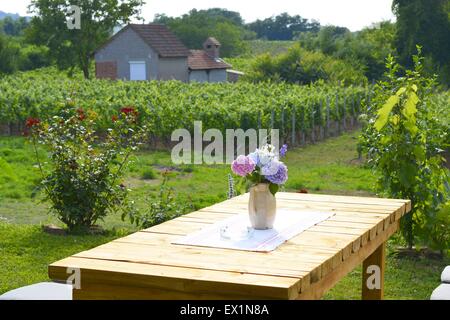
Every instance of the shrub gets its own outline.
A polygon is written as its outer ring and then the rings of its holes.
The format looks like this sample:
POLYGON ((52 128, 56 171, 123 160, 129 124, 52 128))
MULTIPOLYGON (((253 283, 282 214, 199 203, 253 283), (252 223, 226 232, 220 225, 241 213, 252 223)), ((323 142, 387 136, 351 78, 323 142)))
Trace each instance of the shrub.
POLYGON ((142 173, 141 178, 144 180, 152 180, 157 178, 157 174, 152 168, 148 168, 150 169, 147 169, 142 173))
POLYGON ((269 54, 263 55, 254 60, 253 71, 249 73, 248 79, 255 81, 267 81, 265 80, 279 81, 279 80, 291 83, 308 84, 323 80, 335 83, 339 82, 347 85, 356 84, 358 85, 367 83, 367 79, 364 75, 363 71, 360 67, 356 67, 342 60, 336 59, 319 52, 308 51, 298 45, 294 45, 287 52, 272 58, 269 54))
POLYGON ((184 205, 177 201, 173 195, 173 189, 168 186, 169 176, 169 172, 165 171, 163 174, 163 180, 160 186, 159 192, 156 199, 153 199, 149 201, 146 211, 142 211, 132 210, 127 212, 123 212, 122 216, 122 220, 124 220, 128 217, 131 223, 142 228, 147 228, 175 218, 185 213, 190 206, 184 205))
POLYGON ((132 203, 127 200, 128 190, 120 181, 124 170, 129 162, 129 158, 132 152, 136 151, 143 140, 145 128, 138 128, 136 124, 137 114, 133 108, 122 108, 118 115, 113 117, 110 128, 105 135, 101 137, 94 131, 96 116, 94 112, 85 111, 81 109, 76 110, 69 104, 59 115, 52 117, 47 123, 35 118, 28 119, 26 125, 30 133, 30 138, 35 149, 39 168, 42 174, 41 188, 45 194, 45 200, 49 201, 51 210, 70 230, 91 228, 97 221, 103 219, 109 212, 126 211, 132 210, 132 203), (42 161, 39 157, 36 148, 38 143, 47 147, 52 168, 49 173, 44 172, 42 161))
MULTIPOLYGON (((360 146, 368 155, 368 162, 378 175, 378 189, 388 197, 410 199, 413 206, 412 211, 401 220, 401 229, 410 249, 416 241, 438 247, 439 239, 443 239, 442 235, 443 229, 436 227, 444 221, 448 221, 448 217, 444 217, 438 213, 441 205, 449 197, 448 172, 443 166, 443 158, 442 151, 448 147, 447 138, 448 133, 438 120, 439 114, 434 114, 430 104, 435 83, 435 79, 422 76, 422 60, 419 47, 419 54, 414 57, 415 69, 407 71, 405 77, 397 77, 398 65, 391 56, 388 60, 388 67, 387 80, 378 82, 375 88, 375 95, 367 111, 368 124, 361 136, 360 146)), ((445 245, 444 241, 439 245, 445 245)))

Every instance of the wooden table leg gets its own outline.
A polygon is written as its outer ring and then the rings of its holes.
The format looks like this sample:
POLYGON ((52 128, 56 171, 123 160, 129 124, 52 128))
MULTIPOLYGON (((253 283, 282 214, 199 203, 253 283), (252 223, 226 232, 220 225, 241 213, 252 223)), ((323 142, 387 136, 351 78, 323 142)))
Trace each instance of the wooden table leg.
POLYGON ((384 282, 385 260, 385 250, 386 244, 382 243, 363 263, 362 288, 362 300, 382 300, 384 296, 384 282))

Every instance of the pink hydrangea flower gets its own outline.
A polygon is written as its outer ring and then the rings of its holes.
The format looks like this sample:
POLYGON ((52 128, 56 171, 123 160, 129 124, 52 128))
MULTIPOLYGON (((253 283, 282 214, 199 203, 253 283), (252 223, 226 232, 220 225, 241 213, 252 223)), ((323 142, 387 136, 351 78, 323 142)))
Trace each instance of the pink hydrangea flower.
POLYGON ((242 155, 239 155, 236 160, 232 162, 231 168, 234 173, 240 176, 244 177, 249 174, 253 172, 255 170, 256 164, 252 159, 246 156, 242 155))

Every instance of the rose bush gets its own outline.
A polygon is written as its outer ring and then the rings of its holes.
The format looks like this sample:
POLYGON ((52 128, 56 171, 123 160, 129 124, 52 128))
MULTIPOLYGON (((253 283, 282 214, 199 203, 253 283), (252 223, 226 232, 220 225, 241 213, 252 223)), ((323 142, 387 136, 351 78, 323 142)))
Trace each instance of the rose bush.
POLYGON ((26 123, 27 130, 35 150, 38 166, 42 175, 40 188, 45 194, 44 200, 50 201, 50 210, 72 231, 80 229, 89 229, 99 220, 103 219, 108 213, 125 212, 132 210, 133 203, 129 201, 127 196, 129 191, 121 181, 124 170, 129 162, 130 156, 145 141, 146 133, 146 128, 137 126, 138 113, 131 107, 121 109, 115 117, 106 133, 101 134, 95 131, 97 115, 89 110, 77 109, 69 102, 60 114, 46 121, 34 118, 28 119, 26 123), (49 151, 50 171, 47 173, 37 151, 38 144, 42 145, 49 151))

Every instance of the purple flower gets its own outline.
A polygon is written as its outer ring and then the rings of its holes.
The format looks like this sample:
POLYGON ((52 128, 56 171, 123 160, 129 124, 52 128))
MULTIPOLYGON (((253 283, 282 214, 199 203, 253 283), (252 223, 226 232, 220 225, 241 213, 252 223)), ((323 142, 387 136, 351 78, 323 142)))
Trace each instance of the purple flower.
POLYGON ((256 164, 252 159, 246 156, 242 155, 241 155, 232 163, 231 167, 232 171, 236 174, 243 177, 251 173, 255 170, 256 164))
POLYGON ((287 144, 284 144, 280 150, 280 156, 281 158, 285 157, 285 156, 287 152, 288 148, 287 144))
POLYGON ((285 183, 287 181, 288 177, 288 170, 286 166, 283 163, 279 162, 278 170, 275 174, 271 175, 265 176, 266 179, 275 184, 276 184, 280 185, 285 183))
POLYGON ((279 166, 283 164, 280 161, 276 160, 272 160, 261 168, 261 174, 265 176, 273 175, 277 173, 279 169, 279 166))

